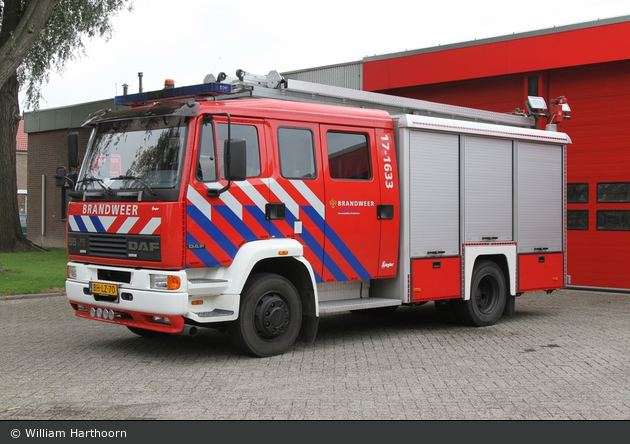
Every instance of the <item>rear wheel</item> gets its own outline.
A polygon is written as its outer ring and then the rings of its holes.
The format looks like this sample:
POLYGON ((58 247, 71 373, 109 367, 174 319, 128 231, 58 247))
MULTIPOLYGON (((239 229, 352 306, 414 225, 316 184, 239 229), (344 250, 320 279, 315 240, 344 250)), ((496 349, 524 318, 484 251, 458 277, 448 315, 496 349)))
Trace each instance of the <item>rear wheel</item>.
POLYGON ((248 354, 258 357, 266 357, 282 354, 295 343, 301 328, 302 316, 302 305, 297 291, 290 281, 279 275, 268 273, 261 273, 252 276, 244 287, 241 297, 240 317, 229 325, 229 332, 232 340, 238 348, 248 354))
POLYGON ((489 261, 481 261, 474 267, 471 288, 471 294, 469 300, 459 300, 455 306, 456 315, 463 324, 474 326, 486 326, 491 325, 497 322, 501 316, 505 306, 507 294, 505 279, 502 271, 496 263, 489 261))

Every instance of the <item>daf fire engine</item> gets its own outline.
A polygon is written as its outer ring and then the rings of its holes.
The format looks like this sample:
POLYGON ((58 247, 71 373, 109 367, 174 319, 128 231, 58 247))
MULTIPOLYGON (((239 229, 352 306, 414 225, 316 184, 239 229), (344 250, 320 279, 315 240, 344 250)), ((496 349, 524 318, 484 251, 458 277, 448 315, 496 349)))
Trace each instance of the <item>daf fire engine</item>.
MULTIPOLYGON (((255 75, 239 70, 236 78, 207 76, 202 84, 175 88, 171 81, 161 90, 116 96, 115 103, 125 109, 101 111, 90 116, 82 125, 93 129, 79 170, 78 132, 68 133, 69 166, 56 169, 57 186, 71 186, 67 220, 67 297, 77 317, 125 326, 140 336, 157 336, 176 333, 195 335, 200 327, 226 328, 238 349, 259 358, 284 353, 298 340, 314 342, 320 315, 345 311, 389 312, 400 306, 433 302, 439 313, 471 326, 487 326, 514 312, 515 297, 530 291, 552 292, 566 286, 566 147, 571 138, 559 131, 536 129, 539 113, 497 113, 288 79, 273 71, 266 75, 255 75)), ((564 104, 556 114, 568 117, 564 104)))

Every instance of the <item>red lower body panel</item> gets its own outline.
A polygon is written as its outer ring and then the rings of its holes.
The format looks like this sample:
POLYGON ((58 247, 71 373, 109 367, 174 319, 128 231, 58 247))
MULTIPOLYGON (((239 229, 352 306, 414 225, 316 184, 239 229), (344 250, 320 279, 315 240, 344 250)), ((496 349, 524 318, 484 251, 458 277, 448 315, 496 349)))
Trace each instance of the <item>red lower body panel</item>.
POLYGON ((182 331, 184 327, 184 320, 182 316, 168 316, 157 314, 152 314, 129 311, 123 311, 115 309, 71 302, 71 304, 75 311, 75 315, 78 317, 127 326, 167 333, 178 333, 182 331), (153 316, 158 316, 162 318, 169 318, 170 324, 152 321, 153 316), (102 313, 107 309, 106 313, 113 312, 112 319, 102 313))
POLYGON ((533 254, 519 255, 519 285, 518 292, 560 289, 564 287, 564 257, 563 253, 555 253, 551 254, 533 254))
POLYGON ((453 257, 449 258, 436 258, 418 259, 412 260, 412 302, 417 302, 459 298, 461 295, 461 266, 459 257, 453 257))

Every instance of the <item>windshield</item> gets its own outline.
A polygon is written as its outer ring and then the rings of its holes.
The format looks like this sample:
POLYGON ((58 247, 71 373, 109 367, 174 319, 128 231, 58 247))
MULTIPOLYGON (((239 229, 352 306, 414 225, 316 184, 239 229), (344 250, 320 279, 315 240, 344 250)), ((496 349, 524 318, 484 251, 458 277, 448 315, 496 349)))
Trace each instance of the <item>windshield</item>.
POLYGON ((161 191, 179 189, 185 152, 187 129, 187 119, 183 117, 164 117, 160 116, 108 122, 99 124, 93 136, 93 142, 86 156, 75 190, 83 191, 88 190, 100 191, 112 196, 125 194, 113 192, 121 190, 144 190, 145 196, 158 197, 161 191))

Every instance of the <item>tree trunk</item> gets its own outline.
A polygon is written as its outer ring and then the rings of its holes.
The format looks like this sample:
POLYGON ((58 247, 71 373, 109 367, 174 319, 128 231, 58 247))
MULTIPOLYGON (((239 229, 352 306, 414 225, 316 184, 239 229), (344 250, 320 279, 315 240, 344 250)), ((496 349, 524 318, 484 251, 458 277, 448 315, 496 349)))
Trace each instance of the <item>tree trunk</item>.
MULTIPOLYGON (((20 116, 18 95, 19 86, 14 68, 12 73, 0 88, 0 252, 10 252, 36 250, 44 250, 25 238, 22 232, 19 217, 17 192, 16 151, 16 137, 20 116)), ((23 11, 19 0, 5 0, 2 18, 2 30, 0 34, 0 45, 5 49, 6 43, 11 41, 14 31, 18 28, 23 11)))
POLYGON ((19 219, 17 192, 16 157, 16 137, 20 116, 19 112, 18 93, 19 86, 16 75, 12 75, 0 90, 0 187, 2 198, 0 202, 0 252, 10 252, 30 250, 35 248, 23 235, 19 219))

